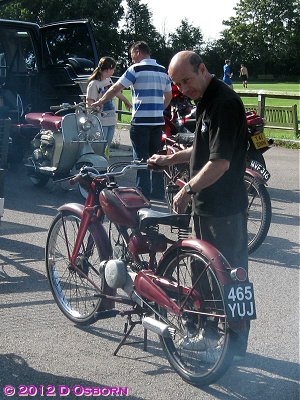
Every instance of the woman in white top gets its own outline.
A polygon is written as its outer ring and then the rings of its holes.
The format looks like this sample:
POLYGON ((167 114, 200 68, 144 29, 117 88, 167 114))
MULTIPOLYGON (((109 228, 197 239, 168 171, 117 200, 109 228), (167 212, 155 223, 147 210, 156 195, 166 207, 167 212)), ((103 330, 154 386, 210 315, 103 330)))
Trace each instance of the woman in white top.
MULTIPOLYGON (((113 83, 110 77, 113 75, 116 65, 116 61, 110 57, 102 57, 99 62, 98 67, 93 71, 92 75, 88 78, 87 97, 87 102, 88 106, 97 101, 109 88, 113 83)), ((116 113, 113 98, 104 103, 102 108, 99 111, 98 116, 102 124, 104 135, 104 139, 107 140, 107 146, 110 147, 114 135, 116 123, 116 113)), ((130 110, 131 104, 124 95, 120 91, 116 96, 123 101, 127 109, 130 110)))

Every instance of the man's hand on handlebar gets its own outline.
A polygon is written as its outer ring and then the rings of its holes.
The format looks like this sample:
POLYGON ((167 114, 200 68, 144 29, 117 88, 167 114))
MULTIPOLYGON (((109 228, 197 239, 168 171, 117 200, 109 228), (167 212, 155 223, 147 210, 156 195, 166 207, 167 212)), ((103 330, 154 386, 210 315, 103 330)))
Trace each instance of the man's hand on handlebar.
POLYGON ((163 169, 163 167, 170 165, 170 161, 169 156, 166 155, 154 154, 147 160, 148 167, 151 169, 163 169))

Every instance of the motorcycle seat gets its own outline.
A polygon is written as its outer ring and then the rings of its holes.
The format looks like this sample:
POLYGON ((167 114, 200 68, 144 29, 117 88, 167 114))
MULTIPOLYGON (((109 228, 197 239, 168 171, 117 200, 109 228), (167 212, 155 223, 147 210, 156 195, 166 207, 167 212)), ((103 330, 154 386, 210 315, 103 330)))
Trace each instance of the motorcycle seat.
POLYGON ((176 227, 181 228, 188 228, 190 220, 190 215, 186 214, 166 213, 153 210, 150 208, 140 208, 137 213, 139 220, 139 228, 143 233, 148 227, 158 225, 163 225, 176 227))
POLYGON ((35 126, 38 126, 44 129, 56 130, 60 129, 61 126, 62 116, 59 116, 52 113, 46 113, 48 112, 44 113, 30 113, 26 114, 25 118, 26 122, 35 126))

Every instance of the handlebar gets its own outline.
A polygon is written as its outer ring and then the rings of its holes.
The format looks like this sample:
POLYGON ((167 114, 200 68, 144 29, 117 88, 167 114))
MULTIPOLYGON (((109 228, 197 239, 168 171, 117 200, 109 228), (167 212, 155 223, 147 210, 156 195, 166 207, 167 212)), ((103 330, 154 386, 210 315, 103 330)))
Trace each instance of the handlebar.
POLYGON ((88 106, 85 102, 82 102, 78 103, 72 103, 74 104, 67 103, 63 103, 59 105, 51 106, 50 105, 50 110, 55 111, 56 111, 56 114, 70 110, 83 109, 92 112, 96 112, 97 110, 93 107, 88 106))
MULTIPOLYGON (((107 179, 125 175, 128 170, 133 169, 147 169, 148 167, 147 163, 140 161, 136 161, 136 160, 131 163, 132 164, 127 164, 119 171, 113 171, 112 165, 110 169, 112 172, 99 173, 95 168, 91 167, 83 167, 77 175, 69 179, 70 184, 73 185, 79 181, 84 177, 88 176, 91 180, 98 179, 107 179)), ((115 164, 115 168, 117 168, 125 164, 121 163, 117 163, 119 164, 115 164)))

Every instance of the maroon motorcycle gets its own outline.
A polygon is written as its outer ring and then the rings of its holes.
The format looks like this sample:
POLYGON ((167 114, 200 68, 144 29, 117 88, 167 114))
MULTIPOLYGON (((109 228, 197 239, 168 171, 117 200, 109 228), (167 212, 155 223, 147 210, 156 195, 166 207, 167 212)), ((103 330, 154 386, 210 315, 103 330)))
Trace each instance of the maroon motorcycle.
POLYGON ((144 329, 144 350, 147 350, 147 330, 158 334, 164 352, 172 367, 185 381, 198 386, 211 384, 221 377, 229 367, 235 352, 236 339, 248 320, 256 318, 253 287, 248 280, 246 271, 238 266, 230 266, 221 253, 207 242, 188 237, 190 215, 164 213, 152 210, 149 201, 135 188, 119 187, 114 179, 130 169, 145 168, 143 164, 129 164, 118 170, 114 169, 102 175, 92 167, 83 167, 79 174, 71 179, 73 183, 78 182, 89 191, 84 205, 75 203, 65 204, 61 207, 49 230, 46 249, 46 265, 48 278, 55 301, 65 316, 77 324, 90 324, 102 319, 120 315, 126 317, 124 336, 114 352, 115 356, 135 326, 142 325, 144 329), (172 232, 177 231, 176 238, 172 232))

